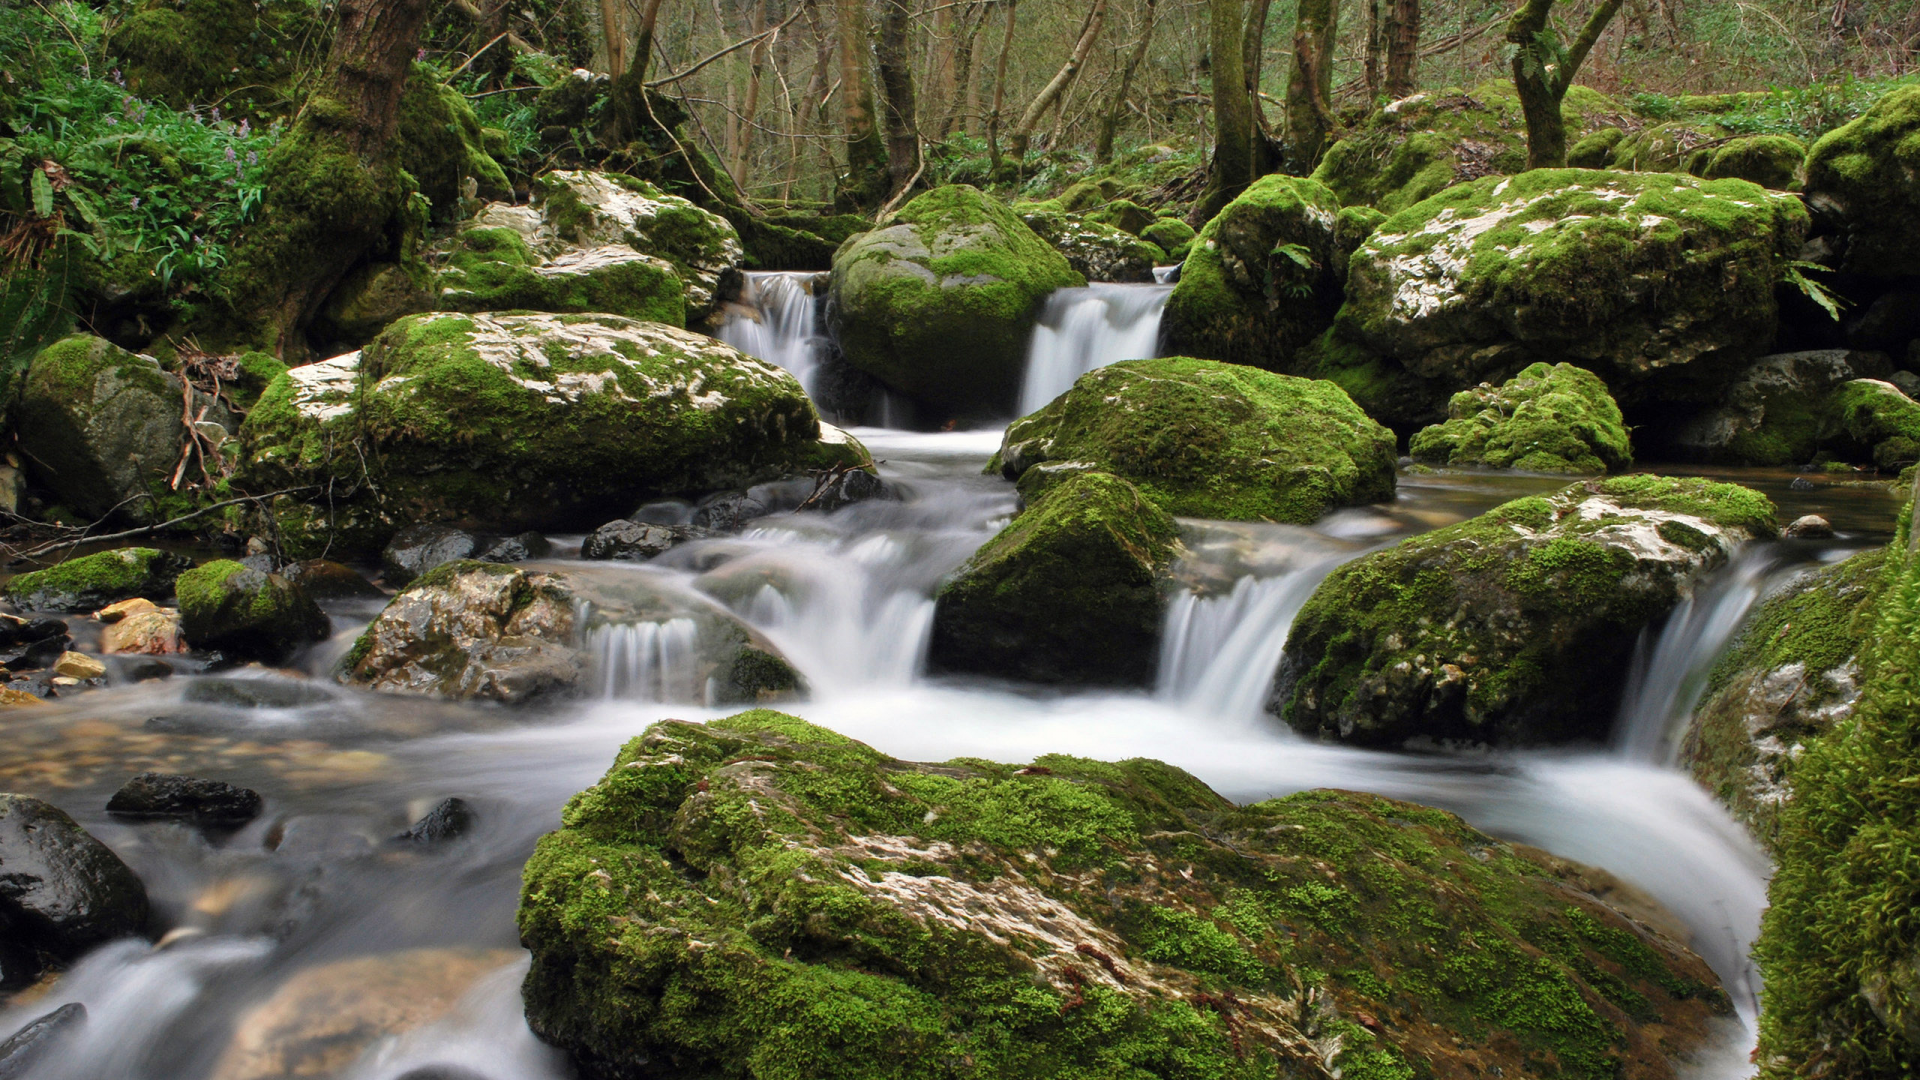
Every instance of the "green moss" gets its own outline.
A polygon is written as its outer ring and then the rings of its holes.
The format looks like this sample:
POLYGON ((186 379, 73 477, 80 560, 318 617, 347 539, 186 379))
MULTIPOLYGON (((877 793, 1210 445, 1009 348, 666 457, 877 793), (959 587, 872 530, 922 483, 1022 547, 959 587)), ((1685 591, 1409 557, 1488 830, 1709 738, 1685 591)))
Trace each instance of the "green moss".
POLYGON ((1156 244, 1089 217, 1053 212, 1034 212, 1023 210, 1020 219, 1039 236, 1065 256, 1071 268, 1089 281, 1118 282, 1151 282, 1153 267, 1166 262, 1167 254, 1156 244))
POLYGON ((98 337, 76 334, 49 345, 34 358, 26 373, 11 411, 15 434, 31 476, 90 522, 113 516, 144 524, 165 521, 152 496, 173 491, 169 480, 178 461, 184 430, 180 381, 165 373, 152 357, 134 355, 98 337))
POLYGON ((1582 137, 1571 146, 1567 154, 1568 167, 1595 169, 1606 168, 1616 149, 1627 137, 1627 133, 1620 127, 1607 127, 1582 137))
POLYGON ((1709 179, 1734 178, 1748 180, 1770 189, 1791 190, 1798 187, 1800 171, 1807 154, 1806 144, 1790 136, 1760 135, 1732 139, 1718 147, 1702 175, 1709 179))
POLYGON ((1605 167, 1619 171, 1683 173, 1703 177, 1725 137, 1725 131, 1716 125, 1689 121, 1674 121, 1648 127, 1619 141, 1605 167))
POLYGON ((593 251, 542 264, 517 233, 505 228, 467 229, 454 240, 438 278, 440 307, 444 310, 471 312, 520 310, 609 314, 681 327, 686 325, 685 287, 672 262, 646 255, 593 251))
POLYGON ((280 663, 300 648, 326 638, 330 622, 302 589, 277 575, 253 569, 231 560, 216 560, 180 574, 175 586, 184 638, 195 648, 215 650, 237 657, 280 663))
POLYGON ((1179 261, 1185 257, 1196 234, 1194 228, 1177 218, 1160 218, 1142 230, 1139 235, 1144 239, 1157 245, 1165 251, 1172 260, 1179 261))
POLYGON ((1632 463, 1628 436, 1622 415, 1600 379, 1589 371, 1569 365, 1532 364, 1497 389, 1488 384, 1456 394, 1449 403, 1449 421, 1420 431, 1409 444, 1413 459, 1442 465, 1511 468, 1537 472, 1598 473, 1622 471, 1632 463))
POLYGON ((1895 472, 1920 460, 1920 405, 1890 384, 1878 380, 1860 379, 1840 383, 1823 403, 1819 440, 1821 449, 1841 455, 1850 461, 1869 462, 1887 472, 1895 472))
POLYGON ((14 575, 6 585, 7 600, 22 610, 89 612, 121 600, 142 597, 162 602, 172 595, 175 580, 185 563, 180 557, 149 548, 125 548, 73 558, 42 569, 14 575))
POLYGON ((1905 86, 1888 94, 1857 119, 1819 138, 1808 153, 1805 165, 1805 191, 1808 201, 1828 207, 1840 218, 1840 267, 1843 271, 1879 277, 1905 276, 1916 273, 1915 252, 1920 250, 1920 198, 1910 180, 1920 168, 1920 86, 1905 86))
POLYGON ((1011 425, 990 468, 1016 479, 1042 462, 1083 462, 1127 478, 1150 500, 1174 515, 1233 520, 1268 520, 1308 525, 1336 506, 1389 499, 1394 489, 1394 445, 1391 433, 1368 418, 1337 385, 1204 360, 1174 357, 1124 362, 1095 370, 1042 410, 1011 425))
POLYGON ((134 5, 108 39, 108 52, 126 80, 127 89, 137 96, 162 100, 177 110, 218 105, 228 116, 285 114, 293 104, 297 59, 305 50, 325 50, 326 29, 312 6, 302 0, 146 0, 134 5))
POLYGON ((237 375, 225 388, 226 395, 243 409, 250 409, 255 406, 268 387, 287 370, 286 365, 270 354, 250 350, 237 358, 237 375))
POLYGON ((444 222, 459 217, 463 183, 473 181, 477 199, 513 199, 513 190, 502 167, 487 152, 478 119, 462 94, 440 80, 437 72, 425 63, 415 62, 410 69, 400 101, 395 137, 401 166, 416 179, 420 192, 430 200, 433 216, 444 222))

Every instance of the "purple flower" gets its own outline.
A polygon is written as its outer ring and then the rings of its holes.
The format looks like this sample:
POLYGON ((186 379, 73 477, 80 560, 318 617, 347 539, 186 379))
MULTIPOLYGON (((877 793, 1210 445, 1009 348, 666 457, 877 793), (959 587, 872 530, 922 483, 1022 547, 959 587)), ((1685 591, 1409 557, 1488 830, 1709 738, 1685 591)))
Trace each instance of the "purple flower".
POLYGON ((225 160, 229 162, 235 161, 237 156, 235 149, 230 144, 225 149, 225 160))
POLYGON ((244 118, 240 121, 237 131, 238 136, 242 138, 248 137, 249 131, 249 123, 248 119, 244 118))
POLYGON ((256 151, 249 151, 246 158, 248 166, 253 166, 258 164, 258 155, 256 151))
POLYGON ((416 61, 424 61, 427 54, 427 51, 423 48, 417 49, 416 57, 416 61))
POLYGON ((105 117, 106 122, 110 127, 118 124, 118 118, 110 114, 105 117))
POLYGON ((213 121, 218 122, 220 119, 220 109, 215 105, 211 110, 211 114, 213 121))
POLYGON ((141 199, 137 196, 131 198, 130 203, 130 208, 136 210, 138 209, 141 203, 141 199))

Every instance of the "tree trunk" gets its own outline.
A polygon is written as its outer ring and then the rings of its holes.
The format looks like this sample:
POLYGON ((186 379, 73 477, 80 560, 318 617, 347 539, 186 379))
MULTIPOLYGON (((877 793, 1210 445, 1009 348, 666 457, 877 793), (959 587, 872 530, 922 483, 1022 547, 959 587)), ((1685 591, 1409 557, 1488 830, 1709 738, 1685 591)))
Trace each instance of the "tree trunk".
POLYGON ((1570 49, 1562 50, 1550 27, 1549 17, 1555 0, 1526 0, 1509 22, 1506 40, 1514 48, 1511 69, 1528 130, 1528 169, 1557 168, 1566 165, 1566 138, 1561 102, 1583 62, 1624 0, 1601 0, 1570 49))
POLYGON ((1209 52, 1215 127, 1214 149, 1206 184, 1188 219, 1198 228, 1249 186, 1254 178, 1252 102, 1247 90, 1244 60, 1245 0, 1209 0, 1210 45, 1209 52))
POLYGON ((1385 42, 1388 32, 1382 15, 1381 4, 1390 0, 1366 0, 1367 19, 1367 32, 1364 65, 1364 78, 1370 105, 1384 92, 1384 60, 1385 42))
POLYGON ((1383 0, 1389 4, 1390 17, 1387 26, 1385 92, 1391 100, 1399 100, 1416 93, 1421 25, 1420 0, 1383 0))
MULTIPOLYGON (((769 44, 764 38, 750 49, 749 78, 730 171, 736 185, 744 190, 747 186, 750 151, 769 44)), ((753 10, 750 33, 757 36, 765 31, 767 23, 767 0, 757 0, 753 10)))
POLYGON ((996 65, 993 103, 987 126, 987 138, 989 149, 991 174, 998 175, 1002 167, 1002 155, 998 140, 998 134, 1003 111, 1008 61, 1014 37, 1017 11, 1017 0, 1006 0, 1006 23, 1002 46, 996 65))
POLYGON ((1287 170, 1301 176, 1313 172, 1338 124, 1331 110, 1332 72, 1338 13, 1338 0, 1299 0, 1293 41, 1294 53, 1287 93, 1287 170))
POLYGON ((884 97, 889 198, 905 188, 917 170, 919 152, 914 89, 908 40, 912 13, 908 0, 883 0, 882 30, 878 50, 878 69, 884 97))
POLYGON ((942 140, 953 131, 956 118, 960 119, 961 130, 971 133, 973 128, 971 115, 975 98, 975 83, 973 72, 977 36, 986 19, 986 4, 977 0, 961 13, 960 36, 955 49, 954 65, 954 83, 947 98, 938 133, 942 140))
POLYGON ((1141 33, 1123 69, 1117 93, 1101 117, 1097 131, 1094 158, 1095 164, 1106 164, 1112 161, 1113 144, 1120 121, 1124 116, 1133 78, 1148 50, 1155 27, 1156 15, 1155 0, 1144 0, 1141 33))
POLYGON ((600 10, 609 78, 616 81, 626 72, 626 53, 627 39, 620 12, 627 0, 600 0, 600 10))
POLYGON ((1250 0, 1245 33, 1243 39, 1243 66, 1253 126, 1252 143, 1252 176, 1257 177, 1275 170, 1280 164, 1279 149, 1270 129, 1262 98, 1263 65, 1268 17, 1272 0, 1250 0))
MULTIPOLYGON (((965 32, 966 9, 958 5, 957 0, 937 0, 933 30, 929 37, 928 77, 924 85, 926 99, 934 110, 950 109, 957 80, 956 69, 959 50, 965 32)), ((943 115, 934 126, 939 135, 944 136, 949 121, 943 115)))
POLYGON ((1077 74, 1096 40, 1104 21, 1108 0, 1095 0, 1080 36, 1067 61, 1030 104, 1009 139, 1009 149, 1016 165, 1024 158, 1035 127, 1048 109, 1058 103, 1061 96, 1077 74))
POLYGON ((848 168, 836 191, 835 204, 844 211, 878 206, 884 199, 888 188, 886 147, 875 123, 865 0, 837 0, 843 127, 847 140, 848 168))

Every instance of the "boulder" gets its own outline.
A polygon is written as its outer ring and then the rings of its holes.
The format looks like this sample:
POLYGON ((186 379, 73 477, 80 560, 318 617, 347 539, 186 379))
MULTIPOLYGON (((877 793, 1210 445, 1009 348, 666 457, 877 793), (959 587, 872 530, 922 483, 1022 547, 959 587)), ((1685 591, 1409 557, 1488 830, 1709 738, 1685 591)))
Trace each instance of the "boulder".
POLYGON ((257 817, 263 809, 263 800, 257 792, 228 783, 175 774, 146 772, 137 775, 115 792, 106 805, 106 811, 115 816, 139 820, 178 819, 201 825, 236 827, 257 817))
POLYGON ((1676 120, 1646 127, 1629 134, 1616 143, 1604 167, 1616 171, 1677 173, 1704 176, 1716 154, 1726 143, 1726 131, 1716 124, 1686 120, 1676 120))
MULTIPOLYGON (((38 799, 16 794, 0 794, 0 956, 23 959, 32 967, 60 965, 105 942, 144 933, 149 913, 148 898, 142 882, 115 854, 58 809, 38 799)), ((8 969, 0 974, 10 984, 19 982, 17 972, 8 969)))
MULTIPOLYGON (((167 485, 181 456, 185 430, 182 420, 186 389, 179 378, 163 370, 153 357, 133 354, 95 336, 75 335, 49 345, 35 357, 27 371, 14 412, 15 432, 32 478, 89 521, 116 514, 141 525, 158 521, 155 497, 171 493, 167 485)), ((204 407, 207 420, 230 427, 235 420, 222 403, 194 390, 191 404, 197 416, 204 407)))
POLYGON ((1920 86, 1905 86, 1888 93, 1857 119, 1822 136, 1807 153, 1804 194, 1819 223, 1815 233, 1833 235, 1835 268, 1851 274, 1887 278, 1920 274, 1920 159, 1920 86))
POLYGON ((1035 233, 1061 253, 1073 270, 1090 282, 1153 282, 1153 266, 1166 261, 1166 253, 1156 244, 1108 224, 1078 215, 1045 211, 1021 213, 1020 218, 1035 233))
POLYGON ((1178 218, 1159 218, 1140 232, 1140 236, 1164 250, 1171 261, 1180 262, 1186 257, 1197 232, 1184 221, 1178 218))
POLYGON ((500 164, 489 155, 475 111, 461 92, 443 81, 433 67, 418 60, 411 65, 398 106, 397 125, 393 138, 399 164, 415 178, 419 192, 429 200, 429 210, 434 220, 451 221, 460 217, 462 188, 471 183, 473 194, 485 199, 512 199, 513 188, 500 164))
POLYGON ((1807 146, 1791 136, 1764 135, 1741 137, 1725 141, 1717 148, 1702 174, 1707 179, 1733 178, 1747 180, 1773 190, 1795 190, 1799 184, 1799 173, 1807 155, 1807 146))
POLYGON ((1170 571, 1179 548, 1177 527, 1171 516, 1124 479, 1100 471, 1071 474, 1046 490, 941 585, 937 593, 928 660, 935 669, 1054 684, 1151 685, 1171 586, 1170 571))
POLYGON ((1821 350, 1763 356, 1723 387, 1720 402, 1671 425, 1662 425, 1663 452, 1685 460, 1744 465, 1791 466, 1835 459, 1893 468, 1920 458, 1920 407, 1884 379, 1892 373, 1892 362, 1882 353, 1845 350, 1821 350))
POLYGON ((738 268, 745 256, 738 233, 726 219, 677 196, 666 194, 651 183, 618 173, 558 170, 534 178, 534 201, 541 223, 533 237, 533 249, 552 258, 560 245, 583 250, 619 245, 670 262, 683 282, 686 317, 690 324, 705 319, 718 302, 721 275, 738 268))
POLYGON ((280 663, 303 647, 327 639, 331 621, 302 589, 279 575, 252 568, 231 560, 216 560, 182 574, 176 584, 182 631, 187 642, 196 649, 216 650, 233 657, 280 663))
POLYGON ((132 614, 105 627, 101 636, 101 651, 106 654, 174 655, 188 651, 180 616, 175 609, 155 609, 132 614))
POLYGON ((1131 235, 1144 238, 1144 232, 1159 219, 1153 210, 1125 198, 1117 198, 1081 212, 1087 220, 1113 227, 1131 235))
POLYGON ((366 343, 393 322, 408 315, 434 310, 438 307, 432 273, 418 259, 403 263, 378 262, 364 264, 350 272, 332 292, 315 323, 314 331, 321 339, 340 343, 348 347, 366 343))
POLYGON ((517 310, 604 313, 677 326, 687 325, 685 288, 674 263, 623 244, 564 249, 547 258, 534 252, 520 232, 508 227, 475 227, 459 233, 442 246, 437 303, 442 310, 470 312, 517 310))
POLYGON ((1368 418, 1336 385, 1211 361, 1175 357, 1121 362, 1094 370, 1045 408, 1010 425, 989 468, 1019 481, 1036 465, 1073 463, 1123 476, 1164 511, 1179 516, 1310 524, 1335 506, 1392 499, 1395 486, 1395 443, 1391 432, 1368 418))
MULTIPOLYGON (((1422 378, 1448 394, 1479 382, 1504 379, 1534 362, 1568 362, 1597 371, 1628 412, 1642 402, 1712 401, 1726 380, 1772 343, 1776 322, 1775 287, 1805 234, 1807 216, 1798 199, 1737 180, 1703 181, 1681 175, 1546 169, 1460 185, 1387 219, 1351 256, 1345 302, 1335 323, 1335 345, 1369 353, 1385 362, 1355 399, 1388 422, 1428 421, 1392 401, 1394 377, 1422 378)), ((1364 369, 1364 363, 1342 359, 1336 366, 1364 369)))
POLYGON ((1373 796, 1322 790, 1236 807, 1181 770, 1152 760, 1109 763, 1049 754, 1024 767, 969 758, 937 765, 901 761, 790 716, 759 710, 704 724, 663 720, 627 744, 600 783, 576 796, 527 864, 518 924, 533 961, 523 988, 529 1025, 595 1079, 653 1074, 667 1061, 678 1075, 854 1078, 964 1075, 990 1080, 1038 1077, 1367 1077, 1532 1075, 1550 1060, 1560 1076, 1644 1080, 1672 1076, 1668 1056, 1692 1053, 1733 1010, 1706 965, 1678 944, 1593 898, 1597 873, 1479 833, 1448 813, 1373 796))
POLYGON ((1609 733, 1637 635, 1688 596, 1702 576, 1724 563, 1741 543, 1774 535, 1773 506, 1763 495, 1735 485, 1637 475, 1585 481, 1554 494, 1511 501, 1472 520, 1430 532, 1341 566, 1319 586, 1293 622, 1267 707, 1303 734, 1370 747, 1459 742, 1510 746, 1604 740, 1609 733))
POLYGON ((475 816, 473 810, 465 800, 455 797, 442 799, 425 815, 394 839, 407 843, 421 845, 440 844, 463 836, 473 828, 475 816))
POLYGON ((400 588, 440 565, 477 556, 482 544, 481 539, 465 531, 442 525, 425 524, 408 527, 395 534, 382 553, 383 579, 389 587, 400 588))
POLYGON ((51 670, 58 676, 79 681, 86 681, 104 678, 106 671, 105 665, 95 658, 79 652, 69 650, 61 654, 51 666, 51 670))
POLYGON ((595 530, 582 544, 581 558, 592 560, 648 560, 691 538, 691 530, 686 527, 650 524, 620 518, 595 530))
POLYGON ((11 1080, 27 1076, 34 1065, 59 1049, 68 1038, 78 1034, 85 1026, 88 1011, 81 1002, 70 1002, 40 1016, 0 1043, 0 1078, 11 1080))
POLYGON ((284 542, 297 555, 361 556, 380 551, 402 524, 442 524, 479 532, 589 528, 651 496, 693 494, 759 482, 859 454, 852 442, 827 446, 813 405, 791 374, 712 339, 676 328, 606 315, 434 315, 404 318, 360 352, 289 372, 270 389, 242 427, 237 487, 263 492, 308 485, 315 494, 276 499, 273 507, 284 542))
POLYGON ((1830 522, 1820 515, 1808 514, 1795 519, 1782 528, 1780 536, 1784 540, 1809 540, 1833 538, 1836 534, 1830 522))
POLYGON ((1681 744, 1680 763, 1767 847, 1777 841, 1780 814, 1792 797, 1791 773, 1807 746, 1853 714, 1863 682, 1861 659, 1873 622, 1886 552, 1873 549, 1838 564, 1808 569, 1767 596, 1714 666, 1702 702, 1694 711, 1681 744))
POLYGON ((1030 332, 1048 295, 1058 288, 1085 285, 1084 277, 999 200, 963 184, 926 191, 903 207, 889 225, 848 240, 834 257, 828 304, 829 324, 849 363, 893 388, 950 414, 1005 415, 1017 396, 1030 332))
POLYGON ((1332 191, 1316 181, 1272 174, 1255 182, 1202 228, 1190 248, 1162 317, 1163 348, 1166 352, 1250 365, 1271 370, 1286 370, 1293 353, 1328 328, 1340 303, 1340 282, 1336 273, 1336 217, 1341 205, 1332 191))
POLYGON ((1632 463, 1628 434, 1620 410, 1597 375, 1574 365, 1534 363, 1498 388, 1486 383, 1453 396, 1447 422, 1424 429, 1411 438, 1410 455, 1417 461, 1440 465, 1509 468, 1534 472, 1598 474, 1623 471, 1632 463))
POLYGON ((134 598, 163 601, 173 595, 176 579, 189 562, 180 556, 150 548, 123 548, 70 559, 44 569, 15 575, 6 586, 6 599, 23 611, 91 612, 114 602, 134 598))
POLYGON ((387 595, 359 572, 343 564, 325 559, 313 559, 290 564, 280 571, 286 579, 301 588, 317 600, 346 599, 382 599, 387 595))

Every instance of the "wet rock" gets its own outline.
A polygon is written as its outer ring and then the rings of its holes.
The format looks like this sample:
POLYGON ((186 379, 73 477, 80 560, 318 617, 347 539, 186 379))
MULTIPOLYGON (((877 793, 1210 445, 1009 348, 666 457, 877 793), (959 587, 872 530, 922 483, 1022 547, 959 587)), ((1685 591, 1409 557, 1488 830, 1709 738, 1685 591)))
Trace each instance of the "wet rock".
POLYGON ((65 655, 71 642, 65 631, 65 624, 49 620, 59 631, 47 636, 0 648, 0 664, 10 671, 28 671, 49 668, 65 655))
POLYGON ((10 709, 44 704, 42 698, 32 692, 12 687, 0 688, 0 709, 10 709))
POLYGON ((58 1050, 62 1041, 78 1033, 86 1024, 87 1010, 80 1002, 70 1002, 32 1021, 0 1044, 0 1080, 22 1080, 37 1063, 58 1050))
POLYGON ((1780 535, 1782 539, 1825 539, 1834 537, 1835 532, 1830 522, 1822 516, 1809 514, 1796 519, 1782 529, 1780 535))
POLYGON ((581 558, 593 560, 643 560, 653 558, 690 538, 687 530, 671 526, 648 524, 621 518, 601 526, 588 536, 581 548, 581 558))
MULTIPOLYGON (((1674 425, 1664 425, 1655 437, 1664 439, 1661 449, 1683 459, 1728 464, 1777 466, 1802 464, 1823 453, 1854 461, 1873 462, 1880 444, 1895 438, 1920 436, 1920 405, 1880 398, 1874 389, 1891 385, 1880 381, 1893 372, 1892 359, 1879 352, 1833 349, 1769 355, 1754 361, 1726 383, 1716 404, 1674 425)), ((1909 448, 1903 444, 1888 447, 1883 455, 1890 460, 1904 452, 1920 453, 1920 442, 1909 448)))
POLYGON ((1091 282, 1115 282, 1152 283, 1154 266, 1166 260, 1166 253, 1156 244, 1114 226, 1074 214, 1048 211, 1029 211, 1021 207, 1014 207, 1021 221, 1064 256, 1071 267, 1091 282))
POLYGON ((1816 490, 1817 486, 1810 480, 1805 477, 1795 477, 1789 484, 1790 491, 1799 492, 1810 492, 1816 490))
POLYGON ((62 653, 51 666, 53 671, 60 676, 83 681, 104 678, 107 668, 99 660, 82 653, 68 651, 62 653))
POLYGON ((1604 740, 1609 733, 1636 639, 1641 630, 1673 609, 1706 573, 1724 564, 1741 542, 1774 536, 1773 507, 1763 495, 1735 485, 1636 475, 1584 482, 1549 495, 1515 500, 1467 522, 1442 528, 1345 564, 1328 576, 1298 614, 1287 639, 1268 708, 1303 734, 1353 744, 1389 747, 1410 742, 1527 745, 1604 740))
POLYGON ((0 612, 0 648, 9 648, 46 641, 65 641, 68 636, 68 625, 63 621, 49 618, 29 619, 0 612))
POLYGON ((162 610, 153 601, 143 598, 136 598, 111 604, 95 612, 93 616, 96 620, 104 624, 112 624, 128 616, 162 610))
POLYGON ((1708 966, 1679 944, 1600 901, 1584 868, 1479 833, 1448 813, 1370 795, 1322 790, 1236 807, 1178 768, 1142 759, 1113 763, 1049 754, 1024 767, 970 759, 933 765, 901 761, 790 716, 759 710, 703 724, 664 720, 626 744, 602 781, 570 802, 565 827, 541 840, 527 866, 518 927, 533 960, 523 988, 529 1025, 596 1078, 650 1075, 665 1061, 689 1077, 759 1071, 831 1080, 940 1076, 964 1057, 968 1076, 998 1080, 1070 1073, 1068 1062, 1098 1061, 1097 1076, 1303 1077, 1529 1075, 1549 1059, 1566 1075, 1646 1080, 1672 1076, 1669 1056, 1706 1046, 1734 1011, 1708 966))
POLYGON ((691 527, 719 533, 741 532, 749 521, 767 513, 767 505, 743 491, 726 491, 711 494, 699 500, 692 514, 691 527))
POLYGON ((101 637, 101 652, 109 654, 171 655, 186 652, 187 648, 179 613, 173 610, 156 608, 131 614, 105 627, 101 637))
POLYGON ((1596 374, 1569 364, 1533 364, 1498 388, 1486 383, 1451 398, 1448 422, 1421 430, 1411 439, 1410 450, 1414 460, 1440 465, 1511 468, 1525 471, 1598 474, 1623 471, 1632 463, 1628 432, 1619 409, 1596 374))
POLYGON ((382 554, 383 577, 390 587, 401 588, 438 566, 464 559, 474 558, 482 542, 471 533, 444 525, 422 524, 408 527, 395 535, 382 554))
POLYGON ((6 586, 7 599, 21 610, 38 611, 90 612, 120 600, 138 597, 163 601, 173 594, 176 578, 189 564, 185 558, 149 548, 124 548, 66 560, 45 569, 18 574, 6 586))
POLYGON ((399 841, 420 844, 437 844, 463 836, 473 828, 475 816, 469 804, 463 799, 450 797, 436 804, 432 810, 395 839, 399 841))
POLYGON ((290 1077, 329 1077, 342 1073, 374 1042, 423 1026, 447 1014, 478 979, 515 961, 513 950, 419 949, 329 963, 297 972, 265 1001, 242 1017, 211 1075, 211 1080, 283 1080, 290 1077))
POLYGON ((341 563, 323 559, 295 562, 281 571, 283 576, 317 600, 344 599, 383 599, 386 594, 357 571, 341 563))
POLYGON ((62 964, 107 941, 143 933, 148 917, 148 898, 142 882, 115 854, 58 809, 43 801, 22 795, 0 794, 0 935, 10 947, 44 965, 62 964))
POLYGON ((543 558, 551 554, 553 545, 540 533, 528 531, 514 536, 484 538, 484 545, 474 557, 481 561, 499 563, 511 563, 543 558))
POLYGON ((884 481, 876 474, 863 469, 832 470, 817 477, 815 489, 797 508, 829 513, 849 505, 871 499, 888 497, 890 493, 884 481))
POLYGON ((330 620, 301 588, 278 575, 247 568, 229 559, 205 564, 182 575, 176 585, 183 633, 189 644, 198 649, 218 650, 230 656, 273 662, 283 661, 299 649, 328 637, 330 620))
POLYGON ((691 525, 694 503, 680 499, 664 499, 651 501, 637 508, 627 519, 638 523, 674 526, 691 525))
POLYGON ((182 775, 147 772, 135 776, 112 796, 106 806, 107 812, 118 816, 139 819, 180 819, 203 825, 237 826, 258 817, 263 807, 263 800, 257 792, 220 781, 206 780, 182 775))
POLYGON ((153 659, 135 660, 125 665, 123 672, 128 679, 138 682, 169 678, 175 673, 173 667, 164 661, 153 659))
POLYGON ((189 683, 183 698, 188 703, 248 709, 293 709, 325 704, 335 700, 335 694, 320 687, 301 682, 273 679, 200 678, 189 683))

